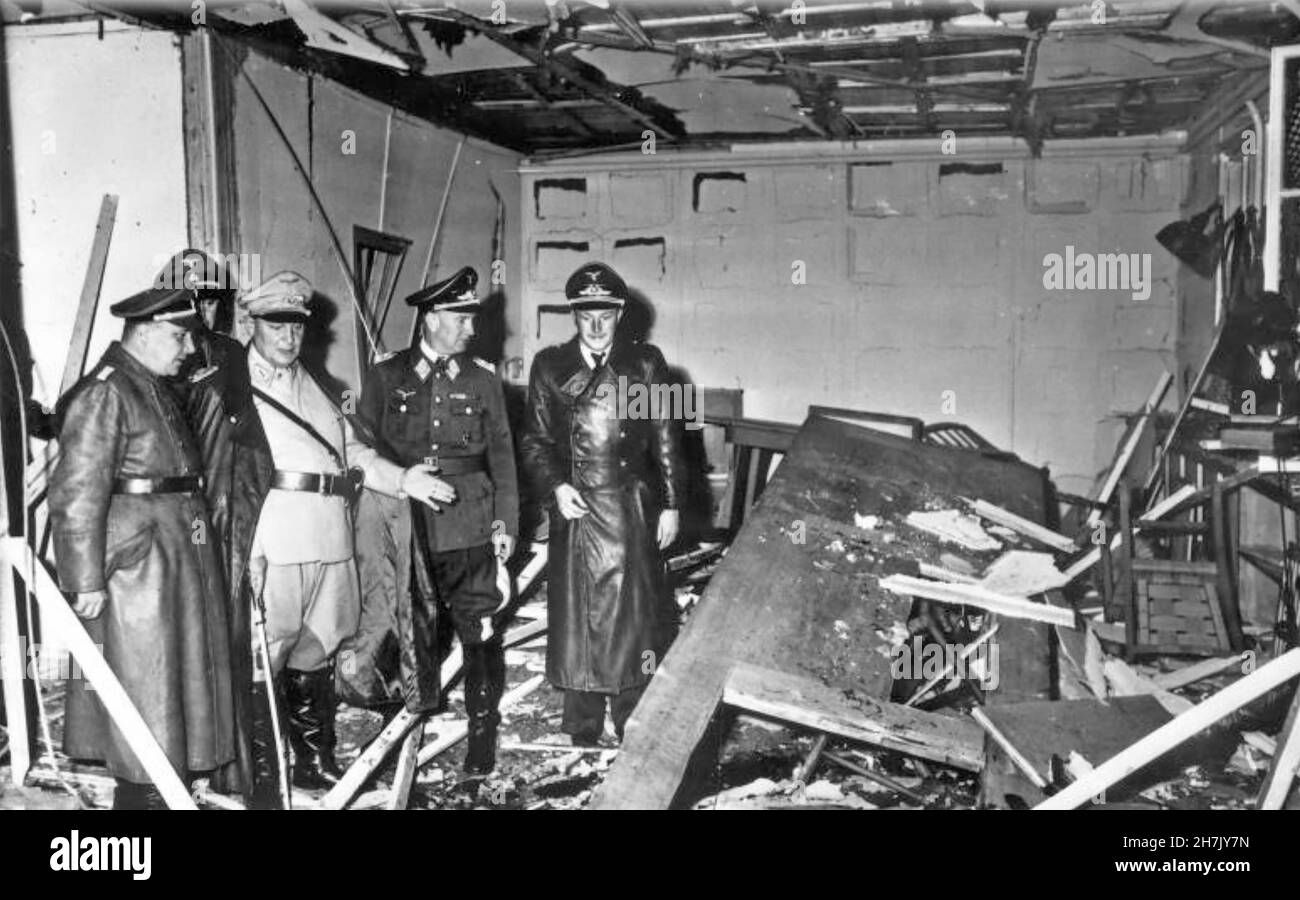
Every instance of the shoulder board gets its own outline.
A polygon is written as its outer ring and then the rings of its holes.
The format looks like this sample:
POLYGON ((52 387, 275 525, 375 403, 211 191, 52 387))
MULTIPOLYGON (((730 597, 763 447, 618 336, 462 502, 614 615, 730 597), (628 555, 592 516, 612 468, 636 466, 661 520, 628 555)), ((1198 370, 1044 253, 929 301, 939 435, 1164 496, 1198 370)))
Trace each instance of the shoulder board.
POLYGON ((113 374, 116 368, 106 365, 99 370, 95 377, 100 381, 107 381, 113 374))
POLYGON ((478 357, 473 357, 474 363, 486 370, 495 374, 496 370, 495 365, 478 357))

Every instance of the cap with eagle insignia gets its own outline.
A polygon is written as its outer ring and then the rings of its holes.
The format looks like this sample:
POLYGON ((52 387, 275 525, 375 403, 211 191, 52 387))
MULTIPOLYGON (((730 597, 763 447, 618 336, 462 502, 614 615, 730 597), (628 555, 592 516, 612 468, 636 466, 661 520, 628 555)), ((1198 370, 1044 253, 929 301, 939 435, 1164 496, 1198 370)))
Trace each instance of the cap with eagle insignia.
POLYGON ((149 288, 112 305, 109 310, 114 316, 135 322, 165 321, 185 327, 197 326, 200 320, 190 291, 182 289, 149 288))
POLYGON ((239 304, 250 316, 271 321, 301 321, 311 315, 307 305, 314 290, 309 281, 296 272, 284 271, 274 275, 260 285, 240 297, 239 304))
POLYGON ((423 312, 446 310, 468 311, 475 310, 481 306, 481 299, 475 294, 478 278, 476 269, 466 266, 448 278, 426 287, 408 296, 405 300, 407 305, 418 308, 423 312))
POLYGON ((600 262, 589 262, 577 269, 569 278, 565 286, 565 293, 571 309, 575 311, 623 308, 628 291, 625 281, 610 267, 600 262))

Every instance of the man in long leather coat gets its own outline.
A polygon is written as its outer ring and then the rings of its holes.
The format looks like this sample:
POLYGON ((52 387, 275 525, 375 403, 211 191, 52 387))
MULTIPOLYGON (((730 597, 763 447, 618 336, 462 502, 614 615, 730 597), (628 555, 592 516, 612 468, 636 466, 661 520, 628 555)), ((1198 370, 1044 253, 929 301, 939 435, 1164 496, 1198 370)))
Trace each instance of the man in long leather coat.
POLYGON ((669 377, 662 353, 652 345, 623 343, 613 340, 628 289, 616 272, 601 263, 587 263, 571 276, 565 287, 579 333, 569 342, 540 351, 533 362, 521 449, 523 467, 538 493, 549 502, 548 680, 565 691, 563 729, 577 745, 593 745, 602 733, 607 696, 616 733, 621 739, 626 722, 675 632, 676 610, 667 594, 660 552, 676 538, 684 479, 679 428, 666 409, 645 418, 626 418, 617 400, 631 389, 667 384, 669 377))
MULTIPOLYGON (((202 490, 202 459, 178 401, 167 381, 194 349, 189 331, 197 322, 188 290, 150 289, 112 306, 112 313, 128 320, 121 342, 113 342, 96 367, 73 388, 62 423, 59 461, 50 481, 50 510, 60 587, 76 596, 74 608, 179 775, 211 770, 230 762, 234 754, 230 659, 221 567, 214 543, 205 539, 212 528, 202 490)), ((144 769, 107 716, 97 696, 78 678, 68 683, 64 749, 71 757, 103 759, 118 782, 116 808, 158 806, 160 801, 144 769)))
MULTIPOLYGON (((402 466, 422 462, 434 466, 455 490, 455 500, 438 512, 419 506, 392 522, 389 530, 403 537, 383 542, 395 548, 401 540, 414 551, 402 559, 408 572, 414 556, 414 580, 398 569, 394 580, 399 590, 409 586, 415 627, 413 652, 437 661, 434 622, 439 601, 448 608, 464 653, 468 744, 464 768, 469 776, 487 775, 494 767, 498 708, 505 682, 504 649, 493 619, 509 600, 498 587, 498 577, 513 551, 518 527, 518 501, 514 449, 506 413, 503 388, 491 364, 465 353, 481 303, 476 291, 477 273, 468 267, 411 295, 405 302, 420 312, 421 334, 419 344, 375 365, 362 392, 361 415, 375 428, 385 452, 402 466)), ((408 686, 407 707, 421 707, 408 686)), ((422 698, 436 700, 436 680, 422 698)), ((437 664, 423 666, 436 679, 437 664)))
MULTIPOLYGON (((253 340, 235 364, 222 367, 212 378, 210 399, 232 425, 212 489, 221 513, 221 539, 227 556, 236 652, 248 655, 239 669, 251 673, 251 606, 256 595, 264 598, 273 677, 282 691, 290 741, 295 755, 293 783, 308 790, 328 787, 341 774, 334 759, 334 657, 339 644, 356 629, 359 598, 348 503, 353 494, 350 466, 363 470, 367 489, 423 501, 451 499, 451 489, 420 465, 404 470, 379 456, 363 427, 343 413, 347 405, 325 390, 326 379, 298 359, 312 286, 298 274, 282 271, 239 299, 255 323, 253 340)), ((251 679, 240 683, 250 714, 242 724, 250 740, 255 799, 258 805, 272 805, 278 755, 270 733, 270 706, 264 689, 251 689, 251 679)))

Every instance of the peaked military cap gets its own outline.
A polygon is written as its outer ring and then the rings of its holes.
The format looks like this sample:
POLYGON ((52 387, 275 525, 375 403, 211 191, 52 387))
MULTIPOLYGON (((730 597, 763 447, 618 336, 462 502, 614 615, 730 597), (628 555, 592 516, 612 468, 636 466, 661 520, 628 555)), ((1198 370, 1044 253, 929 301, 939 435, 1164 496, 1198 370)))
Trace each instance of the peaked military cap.
POLYGON ((301 320, 311 315, 307 305, 314 290, 309 281, 296 272, 284 271, 274 275, 260 285, 240 297, 239 304, 250 316, 272 320, 301 320))
POLYGON ((191 292, 184 289, 149 288, 114 304, 109 308, 112 315, 134 322, 167 321, 185 327, 197 326, 199 320, 191 292))
POLYGON ((197 296, 231 296, 236 292, 236 288, 225 265, 203 251, 191 248, 182 251, 173 256, 155 278, 154 286, 160 288, 182 288, 190 290, 197 296))
POLYGON ((628 292, 625 282, 611 267, 599 262, 589 262, 577 269, 566 282, 565 293, 571 309, 575 311, 603 309, 615 309, 623 307, 628 292))
POLYGON ((476 308, 482 304, 475 291, 478 279, 476 269, 467 266, 462 268, 450 277, 421 289, 406 298, 407 305, 420 308, 422 312, 445 310, 456 310, 476 308))

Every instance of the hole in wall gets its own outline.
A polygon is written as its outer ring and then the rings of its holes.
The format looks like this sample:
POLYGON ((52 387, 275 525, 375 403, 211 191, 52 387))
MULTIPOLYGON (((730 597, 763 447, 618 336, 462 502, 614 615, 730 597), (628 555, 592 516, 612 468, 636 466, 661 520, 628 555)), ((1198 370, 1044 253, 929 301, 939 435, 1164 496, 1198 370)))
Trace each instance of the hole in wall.
POLYGON ((695 212, 735 212, 743 207, 747 177, 744 172, 699 172, 693 177, 692 198, 692 207, 695 212))
POLYGON ((556 178, 538 179, 533 186, 535 214, 537 219, 558 218, 577 218, 585 214, 586 208, 587 180, 581 177, 574 178, 556 178))

